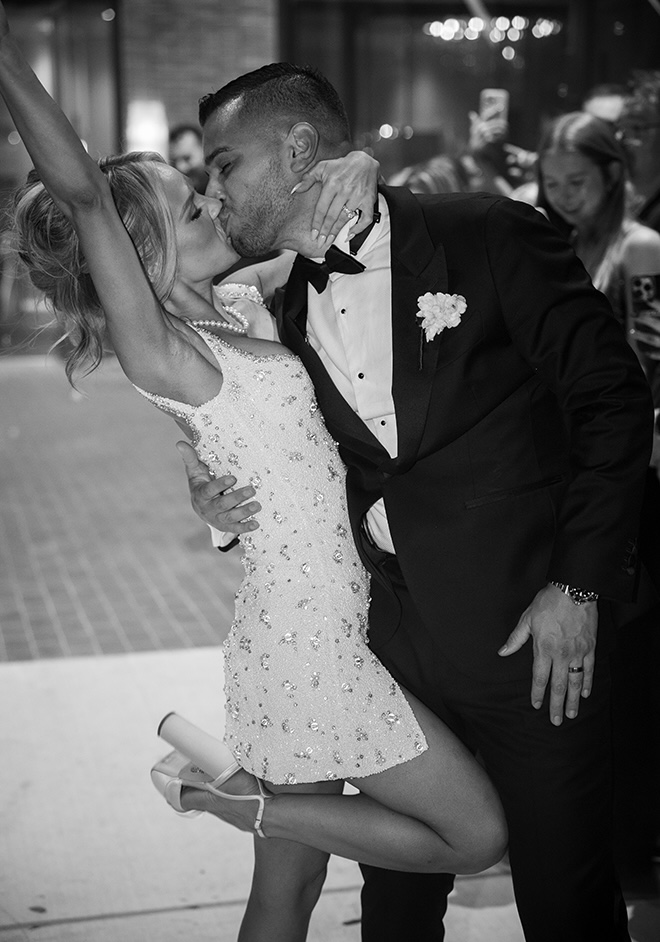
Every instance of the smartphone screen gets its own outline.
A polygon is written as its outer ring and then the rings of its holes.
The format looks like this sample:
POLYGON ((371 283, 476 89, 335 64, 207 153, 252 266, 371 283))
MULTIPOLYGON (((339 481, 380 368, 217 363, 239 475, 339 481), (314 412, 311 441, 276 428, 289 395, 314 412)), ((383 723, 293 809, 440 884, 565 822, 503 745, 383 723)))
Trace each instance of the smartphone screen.
POLYGON ((649 335, 653 332, 642 323, 635 323, 640 316, 652 317, 660 320, 660 273, 646 274, 631 275, 629 283, 629 326, 636 329, 635 342, 640 350, 647 353, 657 353, 657 348, 645 343, 643 338, 646 331, 649 335))
POLYGON ((480 91, 479 108, 480 117, 486 120, 495 118, 508 121, 509 94, 507 90, 499 88, 485 88, 480 91))
POLYGON ((637 317, 642 314, 650 314, 656 317, 660 317, 660 273, 653 274, 642 274, 630 276, 630 300, 631 314, 633 318, 637 317))

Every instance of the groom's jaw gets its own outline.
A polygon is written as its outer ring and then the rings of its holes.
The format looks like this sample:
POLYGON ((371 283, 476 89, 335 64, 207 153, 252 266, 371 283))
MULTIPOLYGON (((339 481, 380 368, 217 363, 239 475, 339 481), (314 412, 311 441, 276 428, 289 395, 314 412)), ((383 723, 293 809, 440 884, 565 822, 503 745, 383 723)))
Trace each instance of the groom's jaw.
POLYGON ((282 220, 278 232, 276 249, 281 250, 292 250, 307 257, 314 258, 324 254, 328 246, 323 242, 312 236, 312 221, 320 189, 320 185, 315 185, 305 192, 293 194, 287 217, 282 220))

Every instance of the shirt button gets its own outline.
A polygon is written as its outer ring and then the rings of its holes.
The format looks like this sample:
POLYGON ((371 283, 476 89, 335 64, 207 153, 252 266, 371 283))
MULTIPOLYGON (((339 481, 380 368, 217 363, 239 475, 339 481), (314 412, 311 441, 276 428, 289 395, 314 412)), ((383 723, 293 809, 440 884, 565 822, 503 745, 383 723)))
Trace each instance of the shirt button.
POLYGON ((382 419, 380 423, 382 427, 386 425, 386 420, 382 419))
POLYGON ((361 372, 357 374, 359 380, 360 379, 364 379, 364 374, 365 373, 361 372))

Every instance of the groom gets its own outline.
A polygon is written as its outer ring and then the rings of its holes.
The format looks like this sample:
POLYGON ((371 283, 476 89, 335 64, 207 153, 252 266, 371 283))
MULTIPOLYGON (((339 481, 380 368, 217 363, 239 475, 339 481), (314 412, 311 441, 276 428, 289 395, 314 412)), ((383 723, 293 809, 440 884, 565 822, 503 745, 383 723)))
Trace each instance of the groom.
MULTIPOLYGON (((626 913, 611 862, 610 833, 609 668, 612 634, 608 599, 630 601, 635 595, 637 523, 651 440, 652 409, 644 377, 614 318, 572 252, 536 210, 498 197, 453 195, 417 198, 404 190, 381 187, 374 222, 361 245, 349 242, 348 224, 334 243, 360 267, 357 273, 311 270, 316 287, 307 284, 309 258, 321 254, 309 231, 314 194, 291 197, 292 186, 321 159, 341 156, 351 148, 346 112, 332 87, 316 72, 278 63, 241 77, 199 103, 211 195, 223 201, 222 223, 239 253, 254 258, 277 248, 298 250, 279 316, 280 337, 303 361, 315 384, 318 402, 347 467, 347 489, 355 540, 372 577, 370 644, 393 675, 448 723, 482 758, 501 795, 510 830, 510 861, 518 909, 528 942, 627 941, 626 913), (418 316, 426 295, 432 311, 424 321, 418 316)), ((440 940, 451 875, 404 874, 363 866, 363 940, 440 940)), ((236 534, 254 527, 252 489, 227 490, 231 477, 210 482, 202 466, 189 463, 193 503, 204 520, 236 534)))

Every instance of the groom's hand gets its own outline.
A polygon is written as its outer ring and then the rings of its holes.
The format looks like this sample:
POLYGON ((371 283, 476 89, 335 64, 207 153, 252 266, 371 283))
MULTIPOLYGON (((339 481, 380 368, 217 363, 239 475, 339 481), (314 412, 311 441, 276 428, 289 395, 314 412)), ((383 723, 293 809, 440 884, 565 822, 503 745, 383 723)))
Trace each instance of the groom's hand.
POLYGON ((497 652, 502 656, 509 656, 519 650, 528 639, 532 637, 534 654, 531 698, 534 709, 541 709, 548 683, 550 687, 549 709, 551 722, 559 727, 564 715, 572 719, 577 716, 581 699, 589 696, 593 682, 598 615, 596 602, 587 602, 578 606, 556 586, 548 585, 538 593, 519 621, 503 647, 497 652), (583 667, 583 672, 569 671, 569 667, 583 667))
POLYGON ((251 486, 230 490, 236 483, 236 479, 230 475, 217 478, 212 477, 207 465, 200 461, 194 449, 186 442, 177 442, 177 448, 182 456, 188 478, 193 509, 204 522, 218 530, 238 534, 257 529, 260 525, 251 516, 261 510, 261 505, 254 501, 247 503, 255 493, 255 489, 251 486))

